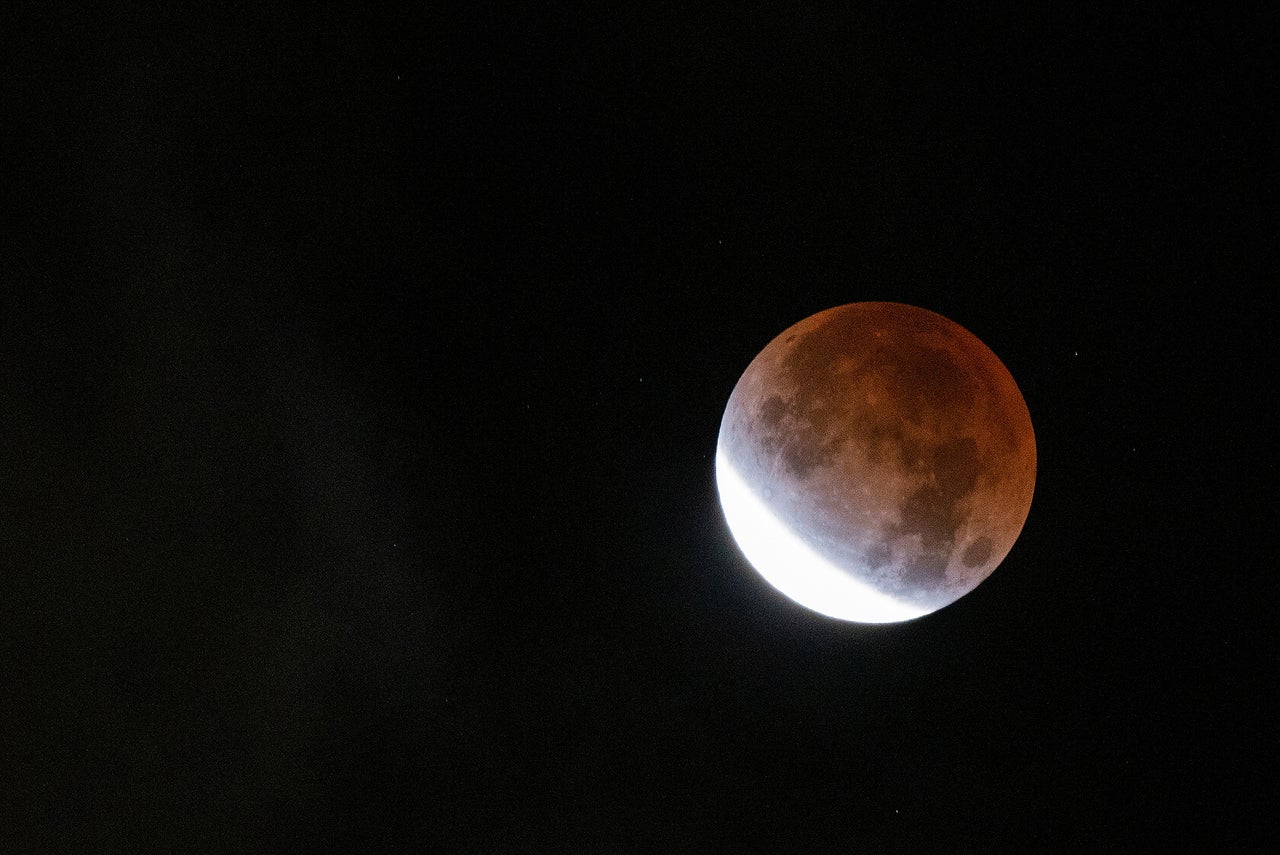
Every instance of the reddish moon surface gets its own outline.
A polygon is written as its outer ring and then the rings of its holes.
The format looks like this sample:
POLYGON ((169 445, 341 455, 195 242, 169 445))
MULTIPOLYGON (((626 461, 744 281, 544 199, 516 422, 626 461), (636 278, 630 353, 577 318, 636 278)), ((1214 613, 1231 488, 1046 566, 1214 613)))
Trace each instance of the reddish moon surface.
POLYGON ((716 457, 717 485, 728 525, 745 557, 772 585, 802 605, 833 617, 860 622, 891 622, 915 618, 952 603, 976 587, 1004 560, 1021 532, 1031 504, 1036 472, 1035 438, 1027 406, 1012 376, 992 351, 965 328, 933 312, 899 303, 863 302, 836 307, 811 316, 781 333, 751 362, 731 393, 721 424, 716 457))

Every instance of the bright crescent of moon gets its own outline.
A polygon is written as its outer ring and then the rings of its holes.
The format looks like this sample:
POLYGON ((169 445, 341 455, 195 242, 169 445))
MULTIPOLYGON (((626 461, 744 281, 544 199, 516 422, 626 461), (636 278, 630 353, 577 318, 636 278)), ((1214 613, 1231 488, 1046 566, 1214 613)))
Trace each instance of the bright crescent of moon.
POLYGON ((827 616, 852 621, 875 623, 896 622, 913 619, 927 613, 927 609, 900 602, 850 575, 816 552, 774 515, 736 471, 723 452, 718 451, 716 457, 717 488, 727 521, 734 538, 746 558, 772 586, 797 603, 827 616))

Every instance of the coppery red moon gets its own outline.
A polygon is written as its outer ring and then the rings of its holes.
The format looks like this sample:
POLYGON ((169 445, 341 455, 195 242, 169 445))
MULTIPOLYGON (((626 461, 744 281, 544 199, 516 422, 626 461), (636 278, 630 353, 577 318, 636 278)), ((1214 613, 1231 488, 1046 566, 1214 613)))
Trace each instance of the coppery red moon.
POLYGON ((778 590, 810 609, 843 620, 879 623, 913 619, 948 605, 974 589, 1004 560, 1020 534, 1030 509, 1036 474, 1036 444, 1028 407, 1007 368, 983 342, 958 324, 928 310, 898 303, 859 302, 828 309, 797 323, 772 340, 750 364, 732 391, 721 423, 716 456, 716 482, 728 525, 745 558, 778 590))

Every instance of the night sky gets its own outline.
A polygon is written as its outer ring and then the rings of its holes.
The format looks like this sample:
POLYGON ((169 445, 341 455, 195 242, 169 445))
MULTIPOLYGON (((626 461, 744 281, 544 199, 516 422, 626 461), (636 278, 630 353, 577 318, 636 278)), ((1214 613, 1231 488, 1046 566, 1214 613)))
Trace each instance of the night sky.
POLYGON ((1270 357, 1277 230, 1275 43, 1263 20, 1204 6, 1149 15, 1023 10, 1008 16, 910 5, 753 4, 728 12, 663 4, 648 11, 421 3, 407 10, 292 13, 230 3, 205 14, 153 4, 138 14, 50 8, 3 28, 21 45, 0 55, 4 161, 0 189, 10 226, 0 240, 0 714, 0 850, 16 852, 861 852, 1230 851, 1275 840, 1276 505, 1270 357), (713 459, 722 408, 745 365, 778 332, 818 310, 865 299, 913 303, 960 322, 999 355, 1025 394, 1038 441, 1037 491, 1023 533, 1006 561, 975 592, 927 618, 885 627, 836 622, 794 605, 763 582, 738 553, 717 504, 713 459))

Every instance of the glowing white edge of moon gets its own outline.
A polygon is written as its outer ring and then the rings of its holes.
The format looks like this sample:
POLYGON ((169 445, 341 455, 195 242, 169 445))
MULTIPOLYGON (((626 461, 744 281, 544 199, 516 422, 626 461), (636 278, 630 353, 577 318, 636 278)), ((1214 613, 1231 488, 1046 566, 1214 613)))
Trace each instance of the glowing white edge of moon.
POLYGON ((899 601, 854 578, 817 553, 775 516, 755 494, 721 450, 716 451, 716 480, 721 503, 731 532, 739 548, 751 564, 772 586, 797 603, 827 616, 843 620, 871 623, 899 622, 922 616, 932 610, 899 601))

